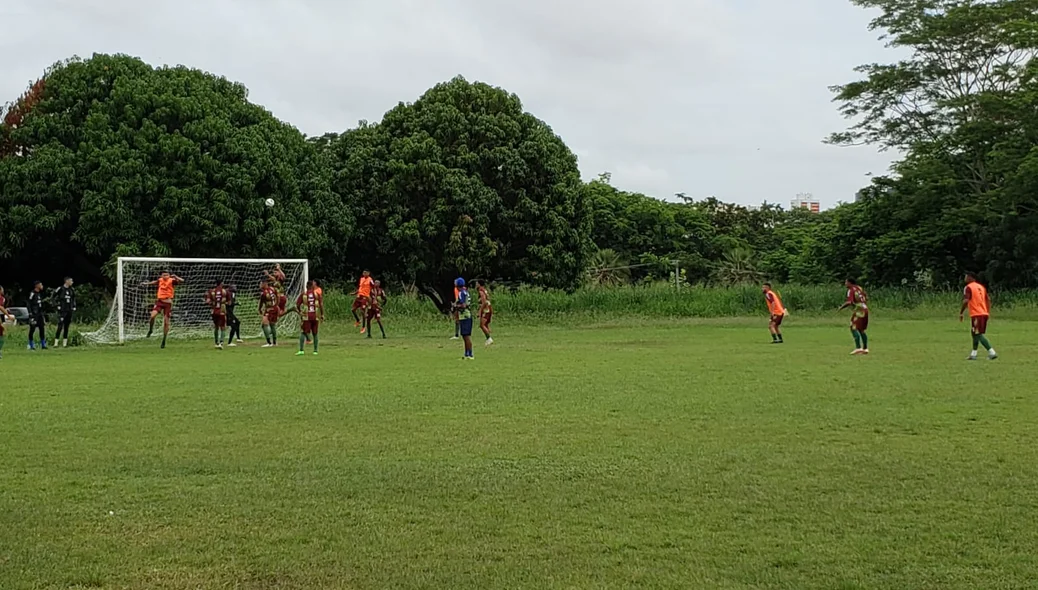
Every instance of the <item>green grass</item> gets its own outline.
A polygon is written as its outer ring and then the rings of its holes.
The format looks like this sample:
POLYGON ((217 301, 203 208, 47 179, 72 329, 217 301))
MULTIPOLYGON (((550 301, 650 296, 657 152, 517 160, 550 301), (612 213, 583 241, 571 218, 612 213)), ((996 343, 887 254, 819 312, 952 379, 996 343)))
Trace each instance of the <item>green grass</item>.
POLYGON ((770 346, 762 319, 607 321, 578 325, 501 324, 496 348, 477 350, 477 361, 465 363, 444 322, 408 326, 385 342, 361 340, 347 328, 326 330, 321 356, 293 357, 294 339, 275 351, 251 346, 218 352, 204 342, 175 342, 163 352, 155 344, 29 353, 9 346, 0 367, 0 588, 193 588, 790 588, 1021 588, 1038 586, 1038 404, 1033 322, 994 320, 990 336, 1003 358, 967 364, 967 329, 958 322, 885 318, 876 315, 871 333, 872 357, 852 357, 844 318, 790 318, 786 346, 770 346))

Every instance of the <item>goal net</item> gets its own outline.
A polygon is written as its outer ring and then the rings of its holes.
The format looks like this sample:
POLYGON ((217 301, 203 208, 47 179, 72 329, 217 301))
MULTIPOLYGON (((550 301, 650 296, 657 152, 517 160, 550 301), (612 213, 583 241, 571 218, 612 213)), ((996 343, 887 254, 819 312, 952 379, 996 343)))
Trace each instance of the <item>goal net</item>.
MULTIPOLYGON (((295 300, 304 291, 308 276, 308 260, 292 260, 152 258, 117 258, 117 289, 108 318, 98 330, 84 335, 88 341, 99 344, 118 343, 144 338, 148 331, 150 313, 156 301, 157 286, 145 284, 160 278, 161 273, 168 271, 184 280, 176 289, 172 310, 170 338, 212 336, 211 310, 205 303, 205 294, 220 279, 226 288, 234 287, 237 297, 236 317, 240 320, 242 338, 255 337, 261 335, 261 320, 258 310, 260 281, 279 264, 286 277, 284 287, 289 309, 294 309, 295 300)), ((291 312, 279 320, 279 326, 298 321, 291 312)), ((161 333, 162 317, 156 317, 156 332, 161 333)))

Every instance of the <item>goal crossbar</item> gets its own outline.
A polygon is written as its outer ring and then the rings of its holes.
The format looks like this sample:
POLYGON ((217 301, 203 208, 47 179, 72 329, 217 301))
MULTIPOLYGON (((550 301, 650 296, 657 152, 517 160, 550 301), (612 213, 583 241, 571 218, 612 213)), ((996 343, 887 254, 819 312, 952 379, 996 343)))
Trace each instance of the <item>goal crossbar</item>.
POLYGON ((185 284, 178 287, 173 309, 173 336, 178 337, 202 336, 209 330, 210 314, 203 300, 205 292, 212 287, 215 280, 223 280, 225 285, 238 284, 238 305, 244 305, 241 325, 245 337, 258 335, 260 326, 256 314, 244 311, 258 301, 258 282, 264 280, 275 264, 280 264, 285 275, 284 296, 291 301, 304 291, 309 278, 309 263, 307 259, 279 258, 120 257, 116 258, 116 290, 108 320, 97 331, 84 335, 90 341, 96 343, 122 343, 128 340, 144 337, 148 322, 147 317, 154 300, 154 287, 145 286, 164 272, 170 271, 185 279, 185 284))

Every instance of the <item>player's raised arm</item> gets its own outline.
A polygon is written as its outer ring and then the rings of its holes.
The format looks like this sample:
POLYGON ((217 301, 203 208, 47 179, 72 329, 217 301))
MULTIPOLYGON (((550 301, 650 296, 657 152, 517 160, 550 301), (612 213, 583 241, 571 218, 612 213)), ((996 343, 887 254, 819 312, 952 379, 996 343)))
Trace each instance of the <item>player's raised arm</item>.
POLYGON ((157 280, 142 282, 141 281, 140 286, 153 286, 158 284, 158 279, 155 279, 157 280))
POLYGON ((176 275, 171 275, 170 278, 177 284, 185 283, 186 281, 180 277, 176 275))

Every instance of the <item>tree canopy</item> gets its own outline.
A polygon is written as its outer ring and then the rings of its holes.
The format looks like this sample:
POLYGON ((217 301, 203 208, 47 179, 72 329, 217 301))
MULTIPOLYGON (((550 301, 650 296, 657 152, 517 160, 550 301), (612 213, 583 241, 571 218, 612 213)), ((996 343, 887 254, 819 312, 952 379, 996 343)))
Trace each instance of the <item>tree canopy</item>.
POLYGON ((580 285, 590 250, 591 216, 574 155, 546 124, 524 110, 518 97, 498 88, 457 78, 435 86, 412 104, 400 104, 388 112, 380 123, 345 132, 330 146, 336 160, 336 189, 354 203, 358 224, 356 247, 351 253, 355 271, 365 267, 407 278, 443 308, 449 305, 454 277, 461 275, 566 289, 580 285))
POLYGON ((52 261, 55 273, 75 273, 87 279, 100 280, 100 267, 114 255, 253 257, 257 256, 310 257, 344 248, 352 230, 352 220, 338 195, 330 189, 330 174, 319 153, 299 132, 248 101, 245 87, 188 67, 154 68, 133 57, 97 55, 88 60, 72 59, 52 66, 24 97, 8 107, 0 136, 0 256, 15 268, 27 262, 38 269, 52 261), (263 204, 267 197, 275 199, 276 207, 268 210, 263 204))
POLYGON ((940 288, 955 284, 966 269, 977 271, 995 288, 1038 288, 1038 0, 850 0, 877 15, 870 25, 903 58, 857 67, 858 80, 833 87, 835 103, 850 123, 826 141, 837 146, 867 144, 901 153, 889 174, 875 178, 856 201, 819 214, 685 198, 662 199, 613 187, 608 173, 582 183, 574 154, 546 123, 525 111, 519 98, 503 89, 459 77, 434 86, 414 102, 397 104, 378 121, 308 139, 249 100, 245 86, 187 67, 153 67, 127 55, 101 55, 57 63, 0 112, 0 276, 27 281, 42 269, 51 269, 50 281, 68 272, 100 284, 104 265, 115 255, 308 257, 316 272, 334 282, 350 282, 363 269, 415 286, 445 311, 455 276, 559 289, 669 279, 676 260, 685 281, 727 284, 765 280, 819 284, 855 276, 872 284, 940 288))

